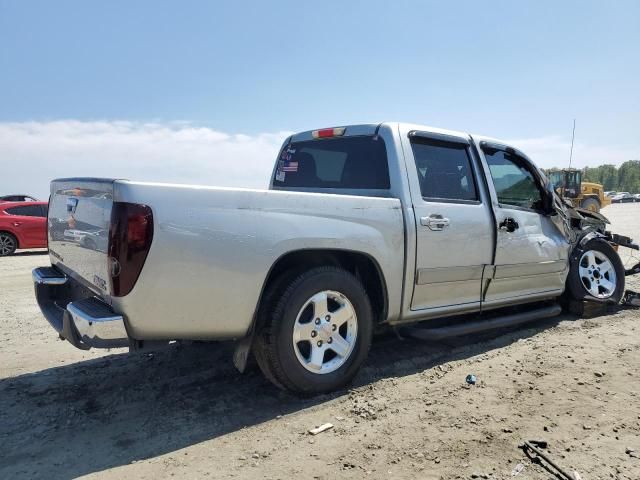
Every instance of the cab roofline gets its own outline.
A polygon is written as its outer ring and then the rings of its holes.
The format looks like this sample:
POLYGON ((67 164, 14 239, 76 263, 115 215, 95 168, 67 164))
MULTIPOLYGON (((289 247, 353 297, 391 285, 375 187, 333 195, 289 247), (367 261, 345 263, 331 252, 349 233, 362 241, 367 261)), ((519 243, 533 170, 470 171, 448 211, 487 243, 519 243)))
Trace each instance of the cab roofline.
MULTIPOLYGON (((331 125, 325 128, 345 128, 345 133, 340 136, 347 137, 361 135, 373 135, 382 127, 388 127, 395 130, 401 127, 404 129, 450 136, 462 138, 469 140, 471 134, 455 130, 449 130, 445 128, 431 127, 427 125, 422 125, 415 123, 389 122, 382 122, 380 123, 368 123, 349 125, 331 125)), ((309 140, 316 140, 312 133, 323 129, 322 128, 296 133, 290 136, 288 140, 291 142, 299 142, 309 140)))
MULTIPOLYGON (((383 122, 379 123, 344 125, 332 125, 325 128, 344 128, 344 137, 352 136, 373 135, 383 126, 396 130, 400 128, 412 131, 417 131, 461 138, 468 140, 472 139, 479 143, 483 141, 494 146, 503 147, 500 149, 513 149, 515 152, 531 161, 529 157, 522 151, 512 146, 509 142, 499 139, 482 135, 478 135, 465 132, 411 123, 401 122, 383 122)), ((317 132, 320 128, 296 133, 287 138, 286 143, 314 140, 318 139, 314 137, 313 132, 317 132)))

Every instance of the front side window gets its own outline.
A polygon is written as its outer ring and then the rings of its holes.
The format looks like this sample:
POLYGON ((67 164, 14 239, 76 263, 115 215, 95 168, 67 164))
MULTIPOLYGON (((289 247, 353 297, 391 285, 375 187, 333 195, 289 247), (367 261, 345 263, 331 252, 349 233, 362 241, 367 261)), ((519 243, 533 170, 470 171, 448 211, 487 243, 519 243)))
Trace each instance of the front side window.
POLYGON ((426 199, 460 201, 478 201, 478 196, 471 165, 471 160, 467 145, 415 137, 410 139, 419 179, 422 197, 426 199))
POLYGON ((336 189, 390 189, 390 183, 386 148, 383 139, 378 136, 356 136, 352 137, 341 137, 294 142, 284 148, 279 159, 273 183, 274 187, 284 189, 290 187, 297 188, 336 189))
POLYGON ((500 150, 484 149, 485 157, 487 161, 499 202, 502 205, 507 205, 536 210, 542 209, 542 194, 532 173, 526 167, 526 161, 515 154, 500 150))

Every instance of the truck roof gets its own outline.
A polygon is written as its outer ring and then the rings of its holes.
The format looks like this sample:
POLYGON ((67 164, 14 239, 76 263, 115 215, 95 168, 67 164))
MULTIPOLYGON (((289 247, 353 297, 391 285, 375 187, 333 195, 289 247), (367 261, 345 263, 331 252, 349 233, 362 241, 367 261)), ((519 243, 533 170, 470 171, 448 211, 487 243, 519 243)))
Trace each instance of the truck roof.
POLYGON ((535 165, 526 154, 517 148, 512 147, 510 143, 492 137, 465 132, 405 122, 380 122, 382 123, 359 124, 335 126, 305 131, 293 134, 285 140, 285 143, 307 141, 316 139, 319 131, 340 128, 346 129, 341 136, 350 136, 373 135, 383 126, 387 126, 393 130, 397 130, 401 128, 408 130, 415 130, 442 135, 458 137, 468 139, 472 137, 479 142, 485 142, 507 147, 511 147, 517 153, 535 165))
POLYGON ((402 126, 410 130, 417 130, 439 134, 467 138, 471 136, 477 139, 500 144, 506 144, 504 141, 494 138, 482 135, 473 134, 466 132, 447 129, 406 122, 381 122, 379 123, 340 125, 320 128, 296 133, 289 137, 289 141, 294 142, 305 141, 314 139, 313 133, 326 128, 345 128, 344 136, 373 135, 380 127, 385 126, 396 129, 402 126))

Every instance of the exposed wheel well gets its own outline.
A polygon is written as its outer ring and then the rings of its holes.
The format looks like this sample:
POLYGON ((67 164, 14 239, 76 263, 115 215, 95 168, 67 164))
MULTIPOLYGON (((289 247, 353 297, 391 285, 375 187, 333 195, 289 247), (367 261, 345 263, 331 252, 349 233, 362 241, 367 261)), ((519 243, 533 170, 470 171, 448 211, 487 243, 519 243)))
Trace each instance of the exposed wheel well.
POLYGON ((320 266, 334 266, 342 268, 353 274, 362 282, 369 297, 376 322, 380 323, 386 319, 388 306, 387 290, 383 275, 377 262, 365 253, 343 250, 322 250, 311 249, 295 251, 288 253, 279 258, 271 269, 263 287, 260 299, 261 304, 269 287, 283 274, 298 273, 320 266))

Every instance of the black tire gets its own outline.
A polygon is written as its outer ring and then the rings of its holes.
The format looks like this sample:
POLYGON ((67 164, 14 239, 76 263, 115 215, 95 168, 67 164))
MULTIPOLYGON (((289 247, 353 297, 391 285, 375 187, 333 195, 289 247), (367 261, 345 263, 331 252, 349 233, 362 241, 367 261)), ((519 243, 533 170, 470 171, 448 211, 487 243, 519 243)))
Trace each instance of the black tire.
POLYGON ((12 234, 8 232, 0 232, 0 256, 7 256, 11 255, 15 252, 18 247, 18 242, 16 237, 12 234))
POLYGON ((297 394, 310 395, 330 392, 347 385, 353 378, 367 357, 371 342, 373 327, 373 316, 370 302, 364 287, 358 279, 350 273, 337 267, 328 266, 315 268, 285 281, 277 282, 267 291, 265 298, 271 298, 272 308, 260 309, 256 334, 254 341, 254 354, 260 368, 268 379, 281 388, 297 394), (328 373, 314 373, 306 369, 298 359, 292 339, 294 325, 301 309, 309 299, 319 292, 328 290, 339 292, 347 298, 356 313, 357 333, 353 348, 340 367, 328 373))
POLYGON ((600 238, 594 238, 586 243, 582 248, 576 248, 572 254, 571 260, 570 271, 567 280, 567 289, 572 299, 580 301, 584 300, 605 303, 619 303, 624 292, 625 284, 625 271, 623 263, 617 253, 609 243, 600 238), (611 263, 615 271, 615 287, 612 294, 604 298, 598 298, 592 295, 587 288, 580 274, 580 262, 584 254, 590 251, 594 251, 606 256, 611 263))
POLYGON ((592 211, 598 213, 600 212, 600 203, 597 199, 590 197, 589 198, 585 198, 581 203, 580 208, 581 208, 592 211))

